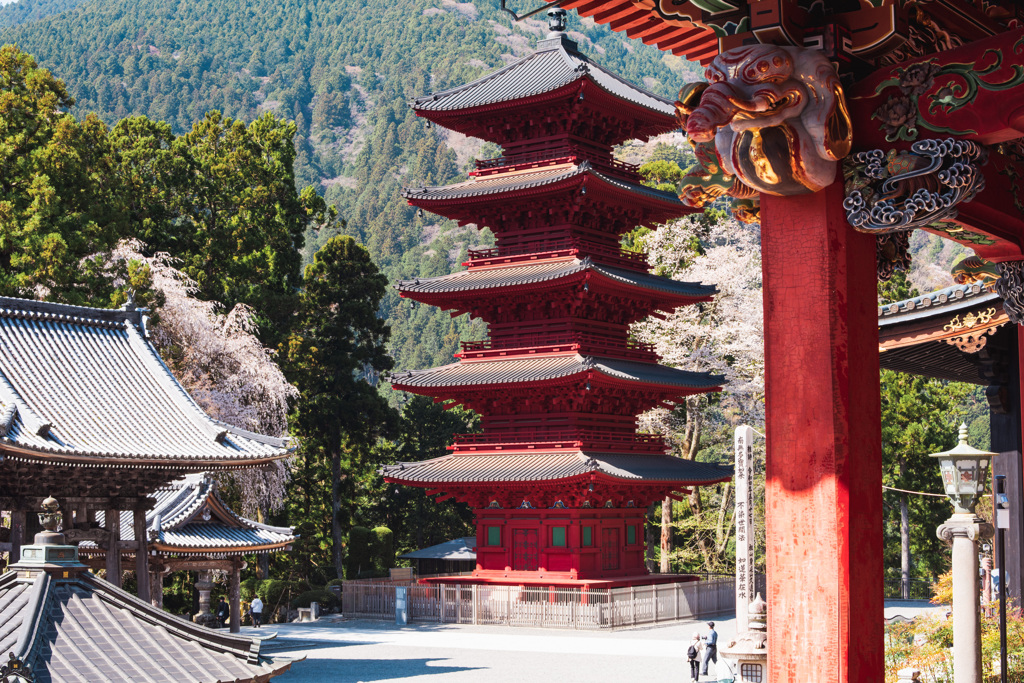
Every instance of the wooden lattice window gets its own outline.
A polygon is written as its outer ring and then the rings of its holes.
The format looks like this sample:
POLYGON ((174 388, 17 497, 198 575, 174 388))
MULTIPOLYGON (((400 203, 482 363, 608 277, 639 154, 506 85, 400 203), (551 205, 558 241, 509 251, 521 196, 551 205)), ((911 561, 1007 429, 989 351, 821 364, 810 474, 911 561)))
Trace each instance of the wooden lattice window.
POLYGON ((752 663, 745 663, 741 665, 741 678, 746 683, 762 683, 763 678, 762 673, 762 668, 760 664, 752 663))
POLYGON ((626 533, 627 545, 632 545, 636 544, 636 525, 628 525, 626 528, 626 533))
POLYGON ((589 526, 583 526, 582 529, 582 545, 585 547, 589 547, 593 545, 593 527, 589 526))
POLYGON ((514 531, 514 560, 513 569, 516 571, 536 571, 539 566, 538 541, 537 529, 519 529, 514 531))
POLYGON ((501 526, 489 526, 487 529, 487 546, 501 546, 501 526))
POLYGON ((562 526, 556 526, 551 528, 551 545, 554 547, 566 547, 566 527, 562 526))
POLYGON ((620 537, 618 528, 602 529, 602 566, 603 570, 615 570, 619 569, 620 546, 620 537))

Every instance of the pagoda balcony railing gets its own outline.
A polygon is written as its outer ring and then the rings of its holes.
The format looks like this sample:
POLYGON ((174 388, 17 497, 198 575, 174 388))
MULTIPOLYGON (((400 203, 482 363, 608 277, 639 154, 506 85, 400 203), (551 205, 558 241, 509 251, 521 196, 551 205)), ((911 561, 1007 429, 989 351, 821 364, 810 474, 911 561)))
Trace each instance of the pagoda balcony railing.
POLYGON ((520 429, 514 436, 504 432, 492 433, 455 434, 455 443, 448 449, 457 452, 504 451, 535 451, 569 449, 586 449, 610 452, 639 453, 664 453, 667 447, 664 436, 656 434, 629 434, 592 430, 543 431, 528 429, 520 429))
POLYGON ((584 333, 550 335, 540 334, 511 336, 507 338, 460 342, 461 350, 460 357, 465 359, 476 358, 502 357, 516 355, 534 355, 546 353, 559 353, 572 351, 647 361, 658 360, 654 345, 630 340, 620 341, 599 335, 584 333))
POLYGON ((468 261, 462 265, 477 267, 499 263, 515 263, 534 260, 582 255, 595 257, 602 262, 621 266, 634 270, 639 267, 645 270, 649 267, 647 260, 647 253, 597 243, 577 238, 569 238, 561 240, 545 241, 532 244, 468 250, 468 261))
POLYGON ((596 168, 622 175, 634 180, 640 178, 638 165, 618 160, 611 156, 573 146, 562 146, 546 150, 475 160, 476 170, 469 175, 476 176, 483 176, 495 173, 527 170, 565 163, 577 163, 587 160, 596 168))

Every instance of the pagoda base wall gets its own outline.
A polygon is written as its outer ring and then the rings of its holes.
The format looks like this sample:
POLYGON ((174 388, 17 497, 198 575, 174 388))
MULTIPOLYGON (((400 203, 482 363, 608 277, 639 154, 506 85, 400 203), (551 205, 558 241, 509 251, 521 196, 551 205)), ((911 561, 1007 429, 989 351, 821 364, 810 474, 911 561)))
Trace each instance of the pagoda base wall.
POLYGON ((603 581, 646 576, 644 531, 645 508, 593 508, 506 509, 486 508, 475 510, 477 526, 477 565, 472 577, 497 582, 569 582, 599 580, 603 581))

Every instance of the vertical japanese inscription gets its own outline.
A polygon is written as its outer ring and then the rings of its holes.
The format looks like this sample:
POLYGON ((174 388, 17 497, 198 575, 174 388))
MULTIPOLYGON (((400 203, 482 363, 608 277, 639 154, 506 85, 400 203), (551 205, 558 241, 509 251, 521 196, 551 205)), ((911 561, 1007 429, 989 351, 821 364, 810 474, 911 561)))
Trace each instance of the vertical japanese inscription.
POLYGON ((752 522, 753 504, 753 454, 752 450, 753 430, 748 426, 741 426, 735 429, 734 443, 735 455, 735 514, 736 536, 736 577, 735 581, 736 601, 737 634, 746 632, 748 623, 747 606, 754 596, 755 586, 755 574, 753 562, 753 540, 754 530, 752 522))

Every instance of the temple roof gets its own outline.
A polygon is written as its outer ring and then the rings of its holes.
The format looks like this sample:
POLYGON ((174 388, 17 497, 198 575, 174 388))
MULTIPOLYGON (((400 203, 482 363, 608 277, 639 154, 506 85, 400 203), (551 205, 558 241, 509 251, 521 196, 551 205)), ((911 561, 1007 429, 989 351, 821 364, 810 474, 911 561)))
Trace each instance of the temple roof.
POLYGON ((560 183, 576 179, 576 183, 566 184, 572 186, 591 178, 642 198, 671 204, 679 209, 679 216, 691 211, 679 201, 675 194, 624 180, 598 170, 587 160, 568 168, 564 165, 541 169, 535 172, 481 176, 462 183, 444 186, 410 187, 403 188, 402 194, 410 203, 480 198, 535 189, 555 187, 560 183))
POLYGON ((661 365, 608 358, 575 355, 488 361, 461 362, 429 369, 394 373, 390 378, 392 384, 403 389, 500 385, 541 382, 592 373, 611 379, 648 385, 670 386, 693 391, 709 391, 724 384, 724 377, 707 373, 686 371, 661 365))
POLYGON ((260 655, 260 640, 210 630, 154 607, 85 571, 70 580, 61 580, 41 571, 20 579, 19 572, 12 571, 0 576, 0 653, 12 653, 31 667, 37 683, 134 680, 155 683, 179 683, 183 681, 226 682, 264 681, 287 671, 291 662, 274 662, 260 655))
POLYGON ((399 556, 399 559, 433 559, 453 561, 471 561, 476 559, 476 537, 465 537, 448 541, 429 547, 409 552, 399 556))
POLYGON ((534 482, 558 480, 599 473, 612 478, 631 481, 676 482, 681 485, 694 484, 707 484, 730 479, 733 473, 732 468, 662 455, 614 454, 591 454, 581 451, 550 453, 471 455, 451 454, 422 462, 400 463, 383 467, 381 471, 388 480, 406 483, 461 483, 534 482))
POLYGON ((410 105, 418 112, 455 111, 519 100, 554 91, 576 81, 587 79, 614 97, 638 105, 667 118, 668 130, 674 128, 674 103, 634 85, 596 64, 577 51, 575 43, 563 35, 539 41, 535 52, 499 70, 465 85, 414 99, 410 105))
POLYGON ((96 309, 0 296, 0 453, 67 463, 160 467, 190 470, 253 466, 287 456, 287 441, 250 432, 214 420, 201 409, 172 374, 148 340, 144 311, 96 309))
POLYGON ((429 294, 464 292, 537 284, 554 281, 588 271, 600 275, 617 283, 660 292, 679 297, 706 300, 718 292, 715 286, 673 280, 669 278, 597 264, 587 258, 586 259, 561 260, 544 263, 527 263, 504 267, 462 271, 434 278, 403 281, 398 282, 396 287, 403 292, 429 294))
POLYGON ((936 315, 942 316, 960 309, 990 302, 1001 308, 1001 300, 997 294, 988 291, 979 284, 970 284, 956 285, 890 304, 880 305, 878 311, 879 323, 882 327, 930 317, 936 315))
MULTIPOLYGON (((217 493, 217 482, 206 473, 187 476, 159 489, 149 497, 156 499, 155 506, 146 513, 146 528, 150 545, 165 553, 184 554, 246 554, 284 549, 296 539, 293 528, 266 525, 235 515, 217 493)), ((121 511, 120 537, 122 541, 135 541, 132 511, 121 511)), ((93 541, 84 541, 78 546, 83 554, 94 554, 102 552, 93 541)), ((98 512, 97 523, 105 526, 104 512, 98 512)))

